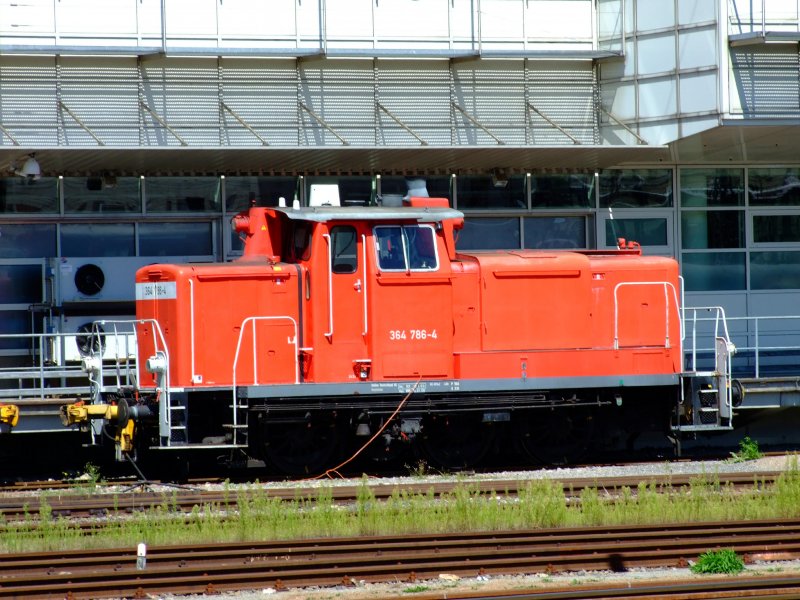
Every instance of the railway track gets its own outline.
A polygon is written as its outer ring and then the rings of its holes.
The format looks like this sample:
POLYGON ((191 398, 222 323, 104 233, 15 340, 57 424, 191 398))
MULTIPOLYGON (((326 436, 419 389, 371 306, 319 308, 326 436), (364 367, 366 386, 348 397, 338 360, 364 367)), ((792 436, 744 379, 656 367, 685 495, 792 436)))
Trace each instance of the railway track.
POLYGON ((777 599, 792 599, 800 596, 800 576, 765 576, 761 577, 713 578, 702 582, 696 579, 677 580, 666 583, 636 583, 562 587, 510 592, 455 592, 448 590, 446 596, 441 593, 435 594, 414 594, 414 600, 440 600, 445 597, 451 600, 586 600, 597 599, 610 600, 619 598, 629 600, 645 600, 655 598, 666 600, 704 600, 741 599, 746 598, 750 600, 762 598, 777 599))
MULTIPOLYGON (((46 515, 50 518, 83 519, 129 514, 143 511, 156 506, 168 508, 172 512, 190 512, 196 506, 211 506, 222 510, 236 507, 242 501, 268 498, 289 501, 300 499, 316 499, 320 493, 320 487, 267 487, 206 491, 189 488, 169 488, 160 492, 142 491, 135 488, 125 491, 102 488, 91 494, 17 496, 0 497, 0 516, 5 522, 34 521, 46 515)), ((434 494, 437 498, 452 493, 460 486, 482 494, 496 493, 513 497, 533 480, 499 479, 461 482, 391 483, 368 483, 369 489, 377 500, 389 498, 399 490, 412 495, 434 494)), ((666 489, 684 488, 704 478, 698 475, 661 475, 648 477, 630 476, 607 478, 570 478, 559 482, 567 499, 576 500, 585 488, 594 488, 602 490, 611 497, 625 487, 635 490, 642 482, 666 489)), ((770 472, 726 474, 715 476, 713 480, 723 486, 751 488, 755 485, 771 485, 781 474, 780 470, 770 472)), ((327 487, 333 501, 344 504, 356 501, 363 492, 363 484, 327 487)))
MULTIPOLYGON (((39 553, 5 554, 0 562, 0 597, 42 598, 55 596, 75 598, 136 597, 162 593, 210 593, 271 587, 276 590, 312 586, 354 586, 366 582, 418 582, 435 579, 443 573, 458 577, 607 570, 621 572, 634 567, 685 567, 704 551, 719 547, 731 548, 750 561, 800 558, 800 519, 770 521, 698 523, 678 525, 539 530, 386 537, 331 538, 270 542, 245 542, 196 546, 182 545, 149 548, 145 569, 137 569, 136 548, 39 553)), ((799 590, 800 580, 783 576, 781 585, 799 590)), ((739 589, 735 579, 726 581, 729 589, 739 589)))

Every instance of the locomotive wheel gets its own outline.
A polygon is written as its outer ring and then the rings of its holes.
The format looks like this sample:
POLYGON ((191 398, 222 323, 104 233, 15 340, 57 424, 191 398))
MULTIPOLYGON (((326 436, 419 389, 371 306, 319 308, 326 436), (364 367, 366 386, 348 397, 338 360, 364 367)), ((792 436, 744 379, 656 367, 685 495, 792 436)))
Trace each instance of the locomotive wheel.
POLYGON ((281 472, 293 476, 316 475, 333 466, 339 455, 339 434, 335 420, 331 419, 323 422, 314 419, 290 420, 268 420, 263 430, 263 442, 262 447, 265 460, 281 472))
POLYGON ((447 415, 434 415, 425 419, 418 437, 422 454, 432 463, 443 469, 461 469, 475 466, 487 453, 493 444, 495 429, 489 424, 482 423, 481 414, 471 414, 465 415, 449 414, 447 415))
POLYGON ((522 412, 517 415, 517 439, 524 454, 536 462, 553 465, 574 463, 585 455, 592 440, 595 422, 594 413, 591 407, 578 406, 558 408, 551 410, 540 409, 522 412))

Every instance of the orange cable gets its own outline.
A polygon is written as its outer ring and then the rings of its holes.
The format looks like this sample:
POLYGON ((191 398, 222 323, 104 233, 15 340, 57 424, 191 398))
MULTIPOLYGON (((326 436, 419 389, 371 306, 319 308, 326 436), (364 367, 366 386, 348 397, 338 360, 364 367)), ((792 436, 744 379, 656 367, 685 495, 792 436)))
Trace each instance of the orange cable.
POLYGON ((353 455, 343 462, 335 467, 328 469, 319 475, 301 481, 317 480, 325 477, 332 478, 332 473, 340 478, 344 478, 337 470, 353 461, 357 457, 383 432, 388 425, 400 411, 416 389, 421 380, 421 376, 401 401, 395 410, 374 435, 364 444, 353 455))

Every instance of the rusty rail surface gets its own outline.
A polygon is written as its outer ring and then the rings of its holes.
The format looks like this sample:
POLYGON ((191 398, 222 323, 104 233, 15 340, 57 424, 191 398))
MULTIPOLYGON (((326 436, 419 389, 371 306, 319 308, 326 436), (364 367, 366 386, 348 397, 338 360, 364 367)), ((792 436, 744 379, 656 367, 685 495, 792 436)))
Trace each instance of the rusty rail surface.
POLYGON ((751 562, 758 560, 792 559, 800 557, 800 519, 772 521, 724 522, 653 526, 633 526, 382 537, 340 538, 153 547, 149 549, 145 569, 137 570, 136 548, 39 553, 7 554, 0 559, 0 597, 42 597, 51 596, 79 598, 123 597, 160 593, 205 593, 269 587, 280 589, 291 587, 352 585, 358 582, 412 582, 435 578, 444 573, 465 576, 497 574, 552 573, 583 570, 608 570, 620 572, 632 567, 684 567, 710 548, 731 548, 751 562))
POLYGON ((596 599, 608 600, 622 598, 629 600, 645 600, 655 598, 666 600, 757 599, 761 598, 774 600, 781 599, 788 600, 800 597, 800 576, 784 575, 754 577, 736 577, 693 579, 679 579, 657 583, 651 582, 609 583, 605 585, 572 585, 568 587, 539 587, 527 590, 503 591, 465 592, 449 589, 435 593, 414 593, 414 600, 487 600, 587 600, 596 599))
MULTIPOLYGON (((239 502, 267 498, 291 501, 300 499, 313 500, 319 496, 321 487, 261 487, 220 491, 201 491, 189 487, 158 492, 143 491, 131 485, 128 492, 99 489, 93 494, 47 495, 25 496, 15 495, 0 497, 0 519, 6 522, 24 521, 35 522, 45 513, 51 518, 84 519, 138 513, 158 506, 174 512, 190 513, 194 507, 210 506, 221 509, 236 507, 239 502)), ((722 486, 745 488, 770 485, 781 475, 780 471, 709 475, 628 476, 608 478, 577 478, 558 480, 555 485, 562 485, 565 497, 575 500, 585 488, 596 488, 612 498, 624 487, 630 488, 635 492, 638 485, 643 483, 667 490, 684 488, 698 481, 712 481, 722 486)), ((508 480, 477 480, 473 481, 390 484, 370 482, 368 487, 377 500, 389 498, 398 491, 414 495, 432 493, 437 498, 453 492, 459 486, 482 494, 494 493, 512 496, 537 480, 508 480)), ((352 503, 363 493, 363 486, 358 485, 324 487, 336 503, 352 503)))

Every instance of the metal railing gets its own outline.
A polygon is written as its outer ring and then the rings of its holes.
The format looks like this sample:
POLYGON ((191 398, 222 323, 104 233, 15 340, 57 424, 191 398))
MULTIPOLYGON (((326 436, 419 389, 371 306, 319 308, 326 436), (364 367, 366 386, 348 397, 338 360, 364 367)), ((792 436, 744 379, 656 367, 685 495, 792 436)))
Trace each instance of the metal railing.
MULTIPOLYGON (((138 384, 140 366, 136 359, 136 325, 148 325, 140 320, 98 321, 90 333, 0 334, 0 348, 4 348, 0 372, 0 402, 24 402, 50 401, 60 398, 91 397, 96 391, 108 391, 138 384), (92 365, 90 356, 73 346, 82 338, 82 345, 95 349, 95 358, 103 358, 92 365)), ((732 359, 733 376, 756 378, 800 376, 800 315, 737 317, 728 317, 720 306, 700 306, 682 308, 682 333, 686 371, 714 370, 715 339, 724 338, 735 345, 736 352, 732 359)), ((297 347, 297 323, 289 317, 250 317, 243 322, 233 366, 233 384, 237 386, 236 372, 245 333, 252 335, 253 353, 253 380, 257 385, 259 368, 256 335, 256 321, 281 319, 294 331, 287 343, 294 346, 295 358, 301 349, 297 347)), ((155 331, 158 349, 166 350, 161 333, 155 331)), ((294 382, 298 381, 299 361, 294 362, 294 382)))
MULTIPOLYGON (((732 369, 735 376, 741 378, 795 377, 800 375, 800 315, 737 317, 724 317, 724 312, 722 317, 726 324, 724 335, 736 348, 736 352, 732 358, 732 369)), ((715 336, 721 331, 719 315, 712 317, 697 317, 692 320, 692 334, 691 351, 687 348, 686 356, 692 366, 709 365, 713 357, 715 336)), ((699 309, 687 309, 687 331, 689 328, 689 311, 699 309)))
POLYGON ((105 330, 103 321, 94 323, 91 331, 75 333, 0 334, 0 347, 5 348, 0 371, 0 400, 14 401, 41 400, 63 397, 89 397, 97 383, 102 385, 103 381, 93 381, 87 374, 85 361, 94 355, 102 362, 107 364, 119 384, 126 375, 131 379, 135 369, 136 347, 132 328, 128 331, 113 325, 110 330, 105 330))
POLYGON ((748 0, 729 0, 728 4, 729 12, 729 34, 733 35, 752 34, 758 34, 763 37, 769 32, 800 32, 800 0, 748 0))

